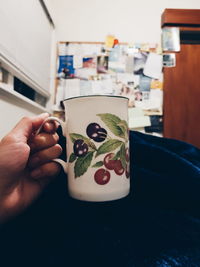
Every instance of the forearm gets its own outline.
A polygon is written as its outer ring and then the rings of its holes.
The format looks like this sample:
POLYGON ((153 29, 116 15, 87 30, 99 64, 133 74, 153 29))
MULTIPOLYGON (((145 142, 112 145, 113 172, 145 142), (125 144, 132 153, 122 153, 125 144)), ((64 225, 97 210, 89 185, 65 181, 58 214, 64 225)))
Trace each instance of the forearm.
POLYGON ((14 190, 7 192, 4 190, 0 190, 0 224, 2 224, 8 221, 18 214, 22 209, 22 205, 19 203, 19 192, 16 191, 18 190, 14 190))

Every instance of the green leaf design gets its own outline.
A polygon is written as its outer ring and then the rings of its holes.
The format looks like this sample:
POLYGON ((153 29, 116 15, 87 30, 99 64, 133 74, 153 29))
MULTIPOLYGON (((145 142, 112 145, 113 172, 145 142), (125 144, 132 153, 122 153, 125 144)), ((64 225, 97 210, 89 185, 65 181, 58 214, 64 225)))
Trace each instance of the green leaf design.
POLYGON ((124 135, 127 135, 128 129, 128 125, 126 121, 124 120, 123 120, 119 123, 118 124, 118 125, 121 129, 123 131, 124 135))
POLYGON ((120 149, 120 158, 123 168, 126 168, 126 157, 125 144, 123 144, 120 149))
POLYGON ((77 158, 75 154, 73 153, 71 153, 69 160, 70 163, 74 162, 76 159, 77 158))
POLYGON ((115 155, 113 158, 110 159, 114 160, 118 160, 116 159, 120 158, 120 149, 115 155))
POLYGON ((94 143, 88 138, 82 135, 75 133, 70 133, 69 135, 71 140, 73 143, 77 140, 80 139, 84 140, 85 143, 91 148, 95 150, 97 150, 97 149, 94 143))
POLYGON ((103 166, 104 162, 103 164, 103 161, 99 161, 95 163, 92 167, 99 167, 103 166))
POLYGON ((119 137, 120 137, 124 138, 125 136, 123 130, 118 125, 121 121, 121 119, 117 116, 113 114, 108 113, 105 113, 101 114, 97 114, 106 125, 112 132, 115 135, 119 137))
POLYGON ((84 157, 79 157, 76 162, 74 167, 75 177, 76 178, 82 176, 87 170, 91 163, 93 157, 94 151, 92 151, 88 152, 84 157))
POLYGON ((123 120, 121 120, 121 122, 117 125, 122 125, 127 131, 129 127, 127 121, 123 120))
POLYGON ((89 145, 88 146, 94 150, 98 150, 97 149, 95 145, 92 141, 87 138, 87 140, 84 139, 85 143, 89 145))
POLYGON ((69 135, 71 140, 73 143, 78 139, 82 139, 86 138, 82 135, 74 133, 70 133, 69 135))
POLYGON ((97 151, 96 156, 96 157, 102 154, 103 154, 113 151, 123 143, 123 142, 116 139, 111 139, 107 141, 100 146, 97 151))

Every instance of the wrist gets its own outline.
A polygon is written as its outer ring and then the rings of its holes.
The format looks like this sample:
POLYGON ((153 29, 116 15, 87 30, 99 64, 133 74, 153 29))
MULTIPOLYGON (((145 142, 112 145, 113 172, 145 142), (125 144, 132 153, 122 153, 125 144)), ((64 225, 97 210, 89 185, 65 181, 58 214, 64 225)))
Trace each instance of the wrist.
POLYGON ((7 196, 2 196, 0 199, 0 224, 3 224, 10 220, 15 214, 16 212, 13 206, 14 205, 11 205, 10 197, 9 195, 7 196))

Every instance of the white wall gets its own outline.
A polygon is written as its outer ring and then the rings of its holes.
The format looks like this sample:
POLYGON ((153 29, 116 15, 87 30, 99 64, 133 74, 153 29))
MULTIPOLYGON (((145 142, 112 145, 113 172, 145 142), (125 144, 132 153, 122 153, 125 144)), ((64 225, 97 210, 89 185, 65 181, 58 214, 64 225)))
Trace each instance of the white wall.
MULTIPOLYGON (((0 55, 3 55, 6 59, 2 66, 15 75, 30 86, 47 96, 53 92, 55 73, 55 57, 56 53, 55 44, 56 43, 52 28, 38 0, 33 0, 29 1, 23 0, 17 1, 9 0, 1 1, 0 32, 0 55), (4 63, 8 61, 8 65, 4 63), (30 78, 31 84, 28 82, 30 78), (53 43, 51 46, 51 39, 53 43)), ((7 90, 3 90, 2 85, 0 85, 0 140, 7 132, 11 130, 16 123, 23 117, 37 115, 47 110, 31 101, 11 90, 13 86, 9 86, 7 90)), ((51 97, 47 108, 50 109, 50 103, 52 103, 52 99, 51 97)))
POLYGON ((31 0, 19 0, 15 1, 11 0, 1 0, 0 15, 0 49, 1 61, 6 63, 9 62, 14 72, 15 70, 15 75, 44 96, 49 96, 50 70, 51 48, 52 27, 48 20, 46 15, 39 1, 31 0))
POLYGON ((46 111, 45 109, 34 106, 23 100, 19 98, 4 92, 0 91, 0 139, 8 133, 16 124, 22 117, 27 116, 33 116, 37 115, 46 111))
POLYGON ((161 15, 165 8, 177 8, 200 9, 200 0, 122 0, 45 0, 50 10, 56 26, 57 41, 104 41, 106 35, 110 33, 115 35, 121 42, 160 42, 160 35, 161 15))

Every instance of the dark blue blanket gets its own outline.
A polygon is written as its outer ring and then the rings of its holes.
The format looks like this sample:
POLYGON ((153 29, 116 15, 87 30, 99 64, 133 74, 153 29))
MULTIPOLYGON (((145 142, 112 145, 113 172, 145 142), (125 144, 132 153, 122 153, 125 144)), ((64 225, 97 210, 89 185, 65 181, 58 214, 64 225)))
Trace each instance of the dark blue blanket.
POLYGON ((66 179, 63 173, 50 185, 37 202, 24 213, 1 228, 0 266, 40 266, 75 267, 79 266, 88 267, 173 267, 177 266, 186 267, 200 266, 200 150, 191 145, 179 141, 151 136, 131 131, 130 135, 131 157, 131 192, 129 196, 121 200, 104 203, 87 203, 71 199, 66 192, 66 179))

